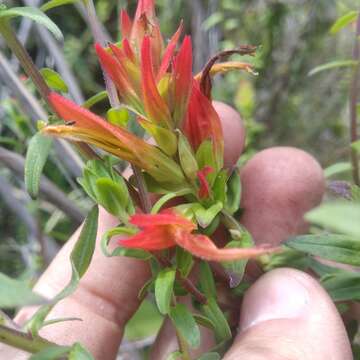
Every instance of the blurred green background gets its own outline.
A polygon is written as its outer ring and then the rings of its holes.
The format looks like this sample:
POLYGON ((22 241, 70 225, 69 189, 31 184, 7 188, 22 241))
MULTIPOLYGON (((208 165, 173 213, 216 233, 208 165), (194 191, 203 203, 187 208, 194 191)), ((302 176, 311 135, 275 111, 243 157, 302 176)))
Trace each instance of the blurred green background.
MULTIPOLYGON (((247 145, 244 158, 263 148, 276 145, 287 145, 299 147, 310 152, 326 167, 340 161, 348 161, 349 127, 348 101, 350 81, 353 73, 350 68, 336 68, 309 76, 309 72, 317 66, 331 61, 351 59, 356 27, 350 25, 333 35, 328 31, 336 20, 348 11, 360 9, 360 1, 354 0, 157 0, 157 8, 163 33, 170 37, 182 18, 187 32, 192 35, 194 51, 194 71, 199 71, 210 57, 220 50, 233 48, 245 44, 258 45, 259 50, 255 58, 244 59, 255 65, 258 75, 234 72, 216 78, 213 97, 234 106, 240 113, 247 128, 247 145)), ((22 169, 28 143, 35 130, 36 121, 42 118, 41 103, 34 98, 34 90, 0 37, 0 272, 34 281, 81 220, 91 205, 75 180, 81 169, 81 159, 76 160, 59 145, 55 146, 45 169, 42 193, 39 199, 32 200, 24 189, 22 169)), ((58 44, 46 30, 25 19, 14 21, 18 35, 39 68, 50 67, 59 72, 68 84, 71 96, 80 103, 104 88, 103 79, 93 47, 93 39, 81 7, 77 4, 51 9, 48 14, 62 30, 65 40, 63 44, 58 44)), ((97 13, 110 38, 119 40, 118 13, 120 8, 127 8, 132 15, 136 5, 136 0, 95 0, 97 13)), ((5 1, 6 6, 40 5, 39 0, 5 1)), ((127 331, 130 338, 149 336, 153 329, 137 335, 133 328, 127 331)), ((104 101, 95 109, 101 114, 109 105, 104 101)), ((149 303, 143 310, 153 312, 149 303)), ((159 318, 155 317, 154 326, 159 327, 159 318)))

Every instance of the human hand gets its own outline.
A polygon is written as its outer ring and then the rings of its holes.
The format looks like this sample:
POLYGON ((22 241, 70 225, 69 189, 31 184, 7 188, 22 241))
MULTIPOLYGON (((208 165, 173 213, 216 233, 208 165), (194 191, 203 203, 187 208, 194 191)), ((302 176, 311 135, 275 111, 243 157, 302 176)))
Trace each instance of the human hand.
MULTIPOLYGON (((321 359, 346 360, 352 358, 350 347, 342 321, 329 297, 316 281, 306 274, 290 269, 278 269, 265 274, 247 291, 242 306, 238 333, 233 345, 224 358, 228 360, 242 358, 251 360, 264 359, 321 359)), ((40 330, 41 335, 59 344, 70 344, 79 341, 91 351, 96 359, 115 359, 125 325, 139 305, 138 292, 150 275, 147 264, 130 258, 105 258, 100 250, 99 241, 104 232, 117 224, 117 220, 100 209, 97 247, 91 265, 74 294, 57 304, 51 314, 51 318, 78 317, 84 321, 58 323, 40 330)), ((303 231, 305 225, 302 219, 304 213, 320 201, 323 191, 323 181, 321 169, 314 159, 302 151, 289 148, 272 148, 259 153, 243 168, 242 175, 243 197, 242 202, 245 212, 241 220, 254 237, 257 243, 263 242, 277 244, 292 234, 303 231)), ((61 251, 35 286, 35 291, 50 298, 56 295, 67 283, 71 275, 69 255, 77 237, 78 231, 61 251)), ((238 115, 230 108, 217 102, 215 106, 221 116, 225 141, 225 163, 228 167, 235 163, 243 148, 245 134, 238 115)), ((161 331, 152 352, 152 359, 164 359, 173 349, 173 338, 171 332, 161 331)), ((24 359, 25 355, 8 348, 0 350, 0 359, 24 359)), ((32 313, 32 309, 22 309, 15 320, 22 324, 32 313)), ((205 338, 200 349, 207 350, 209 339, 205 338)))

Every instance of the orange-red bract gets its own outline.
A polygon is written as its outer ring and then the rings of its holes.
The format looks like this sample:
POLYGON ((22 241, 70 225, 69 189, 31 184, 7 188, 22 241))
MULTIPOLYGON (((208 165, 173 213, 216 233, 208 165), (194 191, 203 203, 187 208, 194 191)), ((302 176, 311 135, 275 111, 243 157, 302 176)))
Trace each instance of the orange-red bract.
POLYGON ((127 239, 123 239, 119 240, 119 245, 128 248, 135 248, 152 251, 157 250, 161 250, 178 245, 194 255, 200 258, 211 261, 231 261, 248 258, 253 258, 262 255, 278 251, 279 248, 272 248, 263 246, 250 248, 219 248, 212 242, 210 238, 204 235, 191 233, 196 229, 196 225, 191 221, 176 212, 172 209, 168 209, 158 214, 137 214, 132 216, 130 222, 135 225, 140 229, 139 233, 127 239))

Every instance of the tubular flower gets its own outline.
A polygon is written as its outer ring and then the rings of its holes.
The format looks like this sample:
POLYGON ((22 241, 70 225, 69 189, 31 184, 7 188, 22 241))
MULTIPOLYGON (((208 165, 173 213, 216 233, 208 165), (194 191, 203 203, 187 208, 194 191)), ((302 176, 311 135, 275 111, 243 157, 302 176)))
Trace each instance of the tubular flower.
POLYGON ((139 166, 160 182, 169 182, 177 184, 184 182, 184 177, 180 168, 175 162, 156 147, 148 144, 145 141, 126 130, 113 125, 109 123, 105 120, 89 111, 77 105, 71 101, 53 92, 49 97, 49 100, 60 116, 69 123, 64 125, 54 125, 46 126, 42 131, 45 133, 70 139, 76 141, 82 141, 96 146, 135 165, 139 166))
POLYGON ((157 214, 151 215, 137 214, 132 216, 130 222, 134 225, 140 228, 140 232, 127 239, 123 239, 119 240, 119 244, 123 247, 130 248, 138 248, 151 251, 166 249, 178 245, 198 257, 210 261, 232 261, 241 259, 258 257, 258 256, 275 252, 280 248, 261 247, 247 248, 218 248, 208 236, 193 233, 196 228, 195 224, 173 210, 169 209, 157 214))

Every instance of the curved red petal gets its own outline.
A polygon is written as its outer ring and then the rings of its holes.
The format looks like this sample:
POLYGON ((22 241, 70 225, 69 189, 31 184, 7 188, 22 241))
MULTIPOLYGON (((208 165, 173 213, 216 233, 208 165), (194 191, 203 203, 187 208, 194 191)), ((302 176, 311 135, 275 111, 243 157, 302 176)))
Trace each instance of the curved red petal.
POLYGON ((175 235, 175 240, 177 244, 194 255, 205 260, 222 262, 225 261, 233 261, 237 260, 255 258, 262 255, 273 253, 280 251, 281 247, 268 247, 262 246, 250 248, 218 248, 211 240, 211 239, 204 235, 193 235, 179 228, 175 235))
POLYGON ((197 227, 194 223, 188 220, 184 217, 172 211, 168 210, 158 214, 136 214, 131 217, 130 222, 135 225, 141 228, 145 228, 149 227, 158 226, 176 225, 187 229, 190 231, 194 230, 197 227))
POLYGON ((162 226, 158 227, 154 226, 154 227, 142 231, 135 235, 127 239, 119 239, 119 245, 128 248, 136 248, 146 250, 160 250, 168 248, 176 245, 173 239, 171 231, 172 230, 167 227, 162 226))

